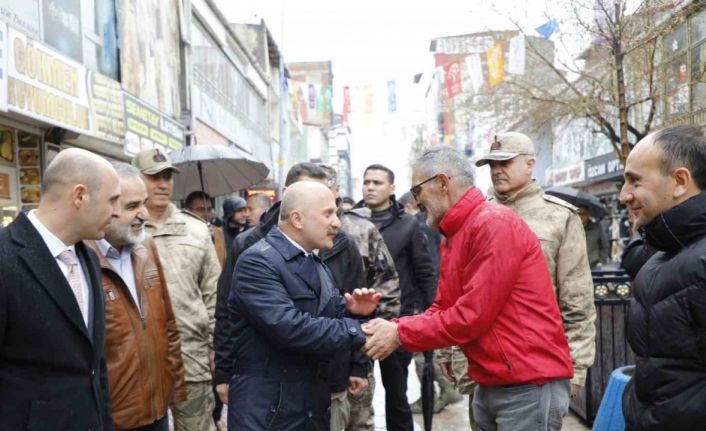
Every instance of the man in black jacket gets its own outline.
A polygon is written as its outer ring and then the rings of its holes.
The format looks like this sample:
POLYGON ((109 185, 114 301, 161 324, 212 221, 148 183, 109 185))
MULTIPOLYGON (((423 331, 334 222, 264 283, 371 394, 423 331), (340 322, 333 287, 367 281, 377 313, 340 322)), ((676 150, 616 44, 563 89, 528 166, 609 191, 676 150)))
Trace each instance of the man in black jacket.
MULTIPOLYGON (((404 316, 416 314, 426 309, 433 301, 436 289, 436 275, 430 250, 429 241, 415 217, 405 213, 403 207, 395 200, 394 172, 382 165, 376 164, 367 167, 364 174, 363 191, 364 200, 357 205, 366 206, 372 210, 371 220, 379 230, 393 258, 399 278, 401 308, 400 315, 404 316)), ((412 415, 407 397, 407 386, 408 368, 412 358, 412 354, 400 348, 380 363, 381 375, 386 396, 385 404, 387 429, 394 431, 408 431, 413 429, 412 415)))
POLYGON ((0 431, 47 430, 58 431, 81 430, 109 431, 114 429, 104 354, 105 326, 104 301, 99 262, 95 254, 81 240, 104 238, 104 228, 119 215, 120 182, 114 168, 101 157, 81 149, 66 149, 56 156, 45 172, 39 208, 19 215, 8 227, 0 230, 0 431))
MULTIPOLYGON (((281 202, 277 202, 270 210, 263 215, 262 220, 258 225, 238 236, 231 247, 218 284, 218 295, 216 311, 216 325, 214 335, 214 343, 216 370, 215 380, 220 398, 225 404, 228 400, 228 384, 233 374, 233 367, 235 362, 231 319, 227 309, 227 299, 230 291, 234 268, 240 254, 267 235, 272 228, 276 226, 279 219, 281 202)), ((331 356, 330 374, 323 379, 316 394, 314 414, 316 429, 329 429, 329 418, 327 412, 330 401, 331 387, 335 393, 342 387, 350 387, 351 391, 360 391, 367 383, 369 361, 362 353, 343 350, 331 356)), ((352 292, 354 289, 367 286, 361 258, 355 242, 340 229, 335 237, 333 247, 329 250, 321 251, 320 257, 332 273, 334 284, 342 294, 352 292)), ((322 168, 313 163, 300 163, 291 168, 285 180, 286 188, 299 181, 313 181, 327 184, 328 176, 322 168)))
POLYGON ((626 181, 621 192, 621 201, 627 205, 638 228, 650 246, 658 250, 641 268, 634 281, 634 298, 630 306, 628 340, 635 353, 636 371, 623 396, 623 410, 628 430, 683 430, 702 429, 706 421, 706 243, 706 163, 706 137, 701 129, 691 126, 677 126, 650 134, 638 143, 627 158, 624 176, 626 181))

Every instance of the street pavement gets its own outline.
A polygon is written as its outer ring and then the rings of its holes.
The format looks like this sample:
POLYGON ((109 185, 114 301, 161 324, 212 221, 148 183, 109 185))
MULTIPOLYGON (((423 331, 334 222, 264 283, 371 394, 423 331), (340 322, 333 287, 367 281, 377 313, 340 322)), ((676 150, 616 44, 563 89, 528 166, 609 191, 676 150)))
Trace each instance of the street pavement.
MULTIPOLYGON (((433 423, 433 431, 453 431, 460 430, 469 431, 470 429, 468 418, 468 397, 465 395, 463 400, 447 407, 439 413, 434 416, 433 423)), ((373 402, 375 410, 375 430, 386 430, 385 422, 384 397, 384 390, 380 376, 379 366, 376 361, 375 372, 376 384, 373 402)), ((414 369, 414 361, 410 366, 408 382, 408 398, 411 403, 417 400, 420 395, 420 385, 414 369)), ((563 431, 587 431, 591 429, 582 422, 574 415, 570 414, 564 421, 563 431)), ((419 431, 423 430, 423 422, 422 415, 414 415, 415 431, 419 431)))

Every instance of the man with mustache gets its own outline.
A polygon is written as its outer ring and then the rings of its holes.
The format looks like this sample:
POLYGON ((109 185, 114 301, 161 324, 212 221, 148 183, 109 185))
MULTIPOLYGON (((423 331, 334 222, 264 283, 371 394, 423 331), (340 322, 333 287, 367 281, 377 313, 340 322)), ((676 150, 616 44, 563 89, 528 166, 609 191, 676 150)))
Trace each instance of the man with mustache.
MULTIPOLYGON (((214 342, 216 349, 216 380, 219 397, 224 403, 228 404, 228 385, 234 373, 236 329, 232 327, 231 316, 227 308, 227 299, 230 292, 236 262, 241 254, 266 236, 277 224, 280 218, 282 201, 279 201, 268 211, 262 215, 260 223, 237 237, 233 243, 219 281, 219 295, 217 307, 217 320, 214 342)), ((330 423, 330 414, 331 396, 330 385, 336 385, 340 383, 352 393, 358 392, 367 385, 367 378, 370 364, 366 357, 358 352, 340 351, 328 359, 334 364, 342 356, 348 356, 345 369, 351 371, 350 376, 345 372, 345 381, 341 382, 337 377, 324 372, 320 373, 320 381, 314 396, 313 420, 315 429, 328 430, 330 423)), ((351 293, 358 288, 365 287, 366 281, 361 256, 353 239, 340 229, 336 234, 331 249, 320 250, 319 257, 331 273, 336 288, 342 293, 351 293)), ((305 163, 295 164, 288 172, 285 181, 285 193, 290 186, 299 182, 312 181, 330 186, 330 179, 323 168, 313 163, 305 163)))
POLYGON ((168 156, 156 148, 140 151, 133 159, 132 164, 140 170, 148 195, 146 206, 150 214, 144 229, 153 239, 159 254, 181 339, 182 358, 185 370, 186 401, 171 406, 175 431, 210 431, 213 427, 212 413, 215 404, 211 386, 213 366, 213 332, 215 323, 216 285, 221 270, 207 225, 203 220, 187 211, 180 211, 171 201, 174 185, 172 175, 180 171, 171 164, 168 156))
MULTIPOLYGON (((489 164, 493 185, 488 194, 488 200, 509 207, 526 222, 539 239, 552 281, 552 287, 558 301, 564 329, 568 341, 574 368, 570 397, 576 397, 585 381, 588 368, 593 364, 595 352, 595 323, 596 313, 593 294, 593 286, 589 264, 583 227, 577 208, 556 197, 545 194, 541 187, 532 179, 533 169, 536 162, 534 144, 530 138, 519 132, 509 132, 496 135, 488 153, 476 161, 476 167, 489 164)), ((442 370, 456 378, 462 387, 471 383, 466 372, 467 364, 457 347, 443 355, 444 363, 442 370), (462 373, 454 372, 453 368, 462 373)), ((471 405, 474 398, 471 391, 471 405)), ((472 411, 469 412, 473 424, 472 411)))
POLYGON ((151 240, 145 240, 144 225, 149 216, 145 204, 147 197, 146 189, 137 169, 125 163, 114 163, 113 166, 118 174, 121 188, 121 216, 107 226, 105 239, 85 242, 98 255, 102 272, 102 290, 104 295, 106 314, 106 328, 105 351, 114 423, 117 430, 168 431, 167 407, 172 403, 185 400, 184 373, 180 349, 180 339, 162 270, 155 247, 151 240))
POLYGON ((316 394, 320 392, 319 373, 327 372, 326 359, 337 352, 359 349, 366 343, 358 320, 374 312, 382 295, 368 288, 357 289, 342 296, 335 285, 331 273, 314 252, 331 249, 341 224, 333 194, 325 185, 311 181, 300 181, 288 187, 281 202, 278 225, 270 230, 264 238, 242 252, 236 263, 228 303, 234 330, 235 367, 229 388, 229 430, 269 430, 314 429, 316 394))

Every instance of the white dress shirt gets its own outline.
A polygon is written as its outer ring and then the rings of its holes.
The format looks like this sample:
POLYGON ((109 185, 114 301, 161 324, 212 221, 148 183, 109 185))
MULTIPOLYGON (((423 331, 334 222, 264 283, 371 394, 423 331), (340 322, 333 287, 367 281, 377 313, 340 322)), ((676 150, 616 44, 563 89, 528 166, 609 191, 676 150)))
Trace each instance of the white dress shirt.
POLYGON ((141 310, 139 299, 137 294, 136 285, 131 256, 132 247, 129 245, 124 246, 121 253, 106 240, 102 239, 103 240, 96 241, 102 253, 110 263, 113 268, 126 284, 138 309, 141 310))
MULTIPOLYGON (((63 252, 69 248, 76 255, 75 245, 66 245, 48 229, 40 221, 35 214, 35 210, 31 210, 27 215, 28 218, 40 235, 64 275, 68 279, 68 275, 70 268, 60 260, 58 256, 63 252)), ((83 320, 88 327, 88 316, 90 292, 88 282, 79 258, 79 274, 82 291, 82 297, 83 303, 81 307, 83 320)))
POLYGON ((284 237, 288 240, 298 249, 302 251, 305 255, 305 257, 310 257, 308 256, 312 253, 306 251, 301 245, 292 239, 288 236, 282 231, 280 229, 280 231, 284 237))

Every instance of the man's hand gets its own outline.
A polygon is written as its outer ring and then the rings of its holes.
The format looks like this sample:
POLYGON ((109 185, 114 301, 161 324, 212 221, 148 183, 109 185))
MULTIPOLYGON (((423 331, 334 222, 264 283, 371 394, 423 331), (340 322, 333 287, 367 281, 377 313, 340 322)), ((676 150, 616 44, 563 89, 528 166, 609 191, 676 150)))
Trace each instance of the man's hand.
POLYGON ((354 376, 349 376, 348 390, 349 394, 354 396, 358 394, 369 385, 368 379, 354 376))
POLYGON ((452 368, 452 363, 450 362, 440 362, 439 365, 441 372, 446 379, 452 383, 456 384, 457 383, 452 368))
POLYGON ((367 338, 363 351, 366 355, 375 360, 383 360, 397 349, 401 344, 397 330, 398 324, 378 318, 376 318, 367 323, 363 324, 362 328, 367 338))
POLYGON ((361 316, 368 316, 374 312, 382 296, 380 293, 376 293, 374 289, 363 288, 361 289, 355 289, 352 295, 348 293, 345 294, 346 306, 349 312, 354 315, 361 316))
POLYGON ((226 383, 222 384, 220 384, 216 386, 216 390, 218 394, 219 398, 223 404, 227 406, 228 404, 228 395, 229 385, 226 383))
POLYGON ((571 386, 570 398, 576 398, 578 395, 582 387, 582 386, 575 384, 572 383, 571 386))

